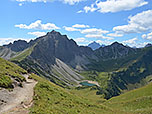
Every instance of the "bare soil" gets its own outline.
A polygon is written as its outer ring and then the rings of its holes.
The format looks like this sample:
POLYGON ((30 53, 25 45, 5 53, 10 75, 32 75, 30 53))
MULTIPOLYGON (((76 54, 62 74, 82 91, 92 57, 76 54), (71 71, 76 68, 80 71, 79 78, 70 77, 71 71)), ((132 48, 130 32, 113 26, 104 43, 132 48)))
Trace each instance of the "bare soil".
POLYGON ((36 81, 32 79, 28 79, 28 75, 24 75, 25 79, 26 77, 26 82, 23 82, 23 87, 18 87, 20 86, 15 87, 12 91, 10 91, 6 89, 1 89, 0 92, 0 114, 27 114, 29 113, 28 109, 32 104, 33 97, 34 93, 33 90, 37 82, 36 81))

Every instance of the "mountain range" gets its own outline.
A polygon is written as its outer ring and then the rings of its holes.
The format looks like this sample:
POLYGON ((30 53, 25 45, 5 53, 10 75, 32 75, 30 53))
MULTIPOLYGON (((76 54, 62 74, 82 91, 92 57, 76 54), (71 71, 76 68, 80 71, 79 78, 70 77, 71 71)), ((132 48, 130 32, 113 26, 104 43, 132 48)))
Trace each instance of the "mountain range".
POLYGON ((97 94, 104 94, 104 97, 107 99, 120 94, 125 90, 129 90, 143 86, 150 82, 150 78, 152 73, 150 69, 152 68, 151 62, 152 60, 152 47, 150 44, 143 48, 133 48, 129 47, 117 42, 112 43, 111 45, 105 46, 101 46, 97 49, 91 48, 87 46, 78 46, 74 40, 70 39, 65 35, 61 35, 59 32, 53 30, 53 31, 49 32, 45 35, 37 38, 28 42, 23 40, 19 40, 9 44, 0 47, 0 57, 13 62, 17 64, 26 70, 30 73, 34 73, 42 77, 46 78, 52 82, 62 87, 66 87, 66 88, 78 86, 81 81, 87 79, 97 81, 101 87, 97 87, 97 94), (102 82, 104 78, 104 83, 102 82), (150 77, 147 79, 145 78, 150 77))

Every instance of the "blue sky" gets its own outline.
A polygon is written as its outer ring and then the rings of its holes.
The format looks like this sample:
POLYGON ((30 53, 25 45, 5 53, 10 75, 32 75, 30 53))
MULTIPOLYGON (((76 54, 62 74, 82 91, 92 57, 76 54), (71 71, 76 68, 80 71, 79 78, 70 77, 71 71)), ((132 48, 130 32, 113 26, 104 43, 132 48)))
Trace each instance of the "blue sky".
POLYGON ((67 35, 70 39, 74 39, 79 45, 86 45, 92 41, 96 41, 101 44, 106 44, 106 45, 110 44, 115 41, 117 41, 127 45, 133 46, 140 47, 152 42, 152 0, 0 0, 0 15, 1 13, 0 22, 0 45, 7 44, 16 40, 20 39, 24 39, 28 41, 37 37, 45 34, 53 30, 53 29, 67 35))

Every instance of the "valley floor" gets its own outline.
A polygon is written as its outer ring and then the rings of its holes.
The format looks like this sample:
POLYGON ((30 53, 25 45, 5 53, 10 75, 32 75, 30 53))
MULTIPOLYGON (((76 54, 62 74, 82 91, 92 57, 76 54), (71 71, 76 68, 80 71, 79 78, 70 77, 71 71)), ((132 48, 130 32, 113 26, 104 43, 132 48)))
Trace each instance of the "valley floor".
POLYGON ((13 89, 14 90, 9 92, 9 91, 5 89, 0 90, 0 114, 27 114, 29 113, 27 109, 32 103, 33 95, 33 89, 35 86, 37 82, 32 79, 28 79, 28 75, 24 75, 25 79, 26 77, 26 82, 23 82, 23 89, 22 87, 18 87, 18 86, 13 89))

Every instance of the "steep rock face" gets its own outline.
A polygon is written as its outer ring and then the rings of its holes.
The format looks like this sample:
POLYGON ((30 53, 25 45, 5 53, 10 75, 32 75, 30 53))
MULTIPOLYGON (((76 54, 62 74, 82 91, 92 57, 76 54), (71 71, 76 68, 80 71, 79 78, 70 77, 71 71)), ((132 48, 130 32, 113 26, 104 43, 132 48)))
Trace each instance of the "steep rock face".
POLYGON ((93 52, 90 48, 86 47, 79 47, 74 40, 71 39, 69 40, 66 35, 62 35, 58 32, 54 31, 48 33, 43 37, 41 37, 39 41, 37 43, 33 50, 33 51, 30 56, 34 59, 40 62, 40 64, 47 64, 52 65, 50 64, 55 64, 55 58, 57 58, 69 65, 75 68, 76 68, 76 66, 82 63, 84 64, 90 61, 86 58, 89 57, 95 58, 94 54, 93 56, 93 52))
POLYGON ((56 59, 56 64, 54 65, 52 65, 52 75, 55 75, 53 76, 58 75, 55 73, 57 73, 61 76, 57 78, 59 78, 65 82, 71 82, 69 83, 73 84, 77 83, 78 84, 80 80, 84 79, 84 77, 83 77, 70 68, 70 67, 60 60, 58 59, 56 59))
POLYGON ((102 47, 96 50, 95 51, 96 55, 100 58, 104 60, 114 59, 121 58, 127 56, 132 53, 136 53, 136 49, 135 49, 125 46, 124 45, 117 42, 114 42, 114 43, 108 46, 102 47))

